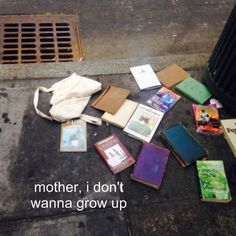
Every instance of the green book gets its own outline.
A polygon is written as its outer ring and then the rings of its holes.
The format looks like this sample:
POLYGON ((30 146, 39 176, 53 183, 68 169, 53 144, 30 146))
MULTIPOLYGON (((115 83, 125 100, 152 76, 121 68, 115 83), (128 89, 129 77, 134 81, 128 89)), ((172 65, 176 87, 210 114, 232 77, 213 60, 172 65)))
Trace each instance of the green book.
POLYGON ((195 79, 191 77, 188 77, 188 78, 179 83, 175 88, 175 90, 179 92, 193 101, 197 103, 202 104, 208 100, 212 95, 206 86, 201 83, 195 79))
POLYGON ((197 162, 197 168, 200 185, 201 193, 201 199, 202 201, 213 202, 218 202, 227 203, 231 201, 231 196, 224 168, 223 161, 219 160, 217 161, 213 160, 209 161, 204 161, 200 160, 198 161, 197 162))

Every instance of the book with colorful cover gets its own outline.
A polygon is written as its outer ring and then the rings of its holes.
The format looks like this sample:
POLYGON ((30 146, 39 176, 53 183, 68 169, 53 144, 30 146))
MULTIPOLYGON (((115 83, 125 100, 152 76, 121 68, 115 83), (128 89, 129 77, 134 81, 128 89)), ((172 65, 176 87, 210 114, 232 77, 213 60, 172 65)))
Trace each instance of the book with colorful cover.
POLYGON ((192 107, 197 128, 197 132, 199 133, 210 134, 218 135, 222 134, 223 130, 221 125, 218 110, 215 106, 210 105, 206 106, 194 104, 192 104, 192 107))
POLYGON ((94 144, 94 146, 97 151, 106 163, 114 175, 122 171, 130 166, 135 163, 135 160, 127 149, 122 143, 118 137, 114 134, 112 134, 112 135, 94 144))
POLYGON ((202 201, 227 203, 231 201, 232 197, 229 188, 227 178, 225 172, 224 166, 222 160, 211 160, 209 161, 197 161, 197 168, 200 185, 201 195, 201 199, 202 201))
POLYGON ((154 144, 144 143, 139 154, 138 155, 137 161, 134 168, 132 173, 131 176, 132 179, 144 184, 158 189, 162 183, 168 159, 168 156, 170 152, 169 150, 160 146, 154 144))
POLYGON ((159 110, 165 113, 172 107, 176 104, 176 102, 182 97, 178 95, 165 87, 163 87, 157 91, 157 93, 148 100, 147 99, 147 104, 154 108, 155 109, 159 110))

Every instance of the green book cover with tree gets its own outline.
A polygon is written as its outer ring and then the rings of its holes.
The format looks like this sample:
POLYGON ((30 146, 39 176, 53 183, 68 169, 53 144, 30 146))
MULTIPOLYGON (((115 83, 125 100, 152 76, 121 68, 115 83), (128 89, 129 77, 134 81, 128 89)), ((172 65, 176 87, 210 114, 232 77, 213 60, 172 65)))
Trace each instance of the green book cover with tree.
POLYGON ((200 182, 200 186, 202 198, 203 201, 218 202, 222 202, 226 203, 230 201, 231 201, 231 196, 229 188, 227 179, 224 168, 223 161, 219 160, 217 161, 211 160, 213 161, 197 161, 197 167, 199 180, 200 182))

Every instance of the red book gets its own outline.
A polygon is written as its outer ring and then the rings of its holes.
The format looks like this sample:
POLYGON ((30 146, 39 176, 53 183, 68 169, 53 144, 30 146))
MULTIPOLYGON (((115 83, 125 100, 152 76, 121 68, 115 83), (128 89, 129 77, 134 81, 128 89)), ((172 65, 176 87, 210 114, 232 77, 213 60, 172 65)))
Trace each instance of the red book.
POLYGON ((114 174, 116 174, 122 171, 128 167, 135 163, 135 160, 126 148, 121 142, 115 134, 112 135, 94 144, 94 146, 97 151, 105 161, 108 166, 113 173, 114 174))

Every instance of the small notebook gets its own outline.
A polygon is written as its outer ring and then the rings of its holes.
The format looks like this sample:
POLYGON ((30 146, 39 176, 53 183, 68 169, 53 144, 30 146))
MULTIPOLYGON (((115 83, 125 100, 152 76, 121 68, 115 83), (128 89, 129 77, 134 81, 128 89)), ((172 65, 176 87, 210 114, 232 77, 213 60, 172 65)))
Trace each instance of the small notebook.
POLYGON ((97 151, 106 163, 114 175, 122 171, 130 166, 135 163, 134 159, 127 149, 115 134, 112 135, 94 144, 94 146, 97 151))
POLYGON ((155 132, 163 117, 164 113, 162 112, 147 106, 141 104, 140 103, 124 129, 124 132, 129 135, 135 138, 146 142, 150 142, 155 132))
POLYGON ((115 114, 121 106, 127 97, 129 95, 130 91, 126 89, 114 86, 108 86, 102 93, 91 105, 93 107, 100 110, 108 112, 112 114, 115 114))
POLYGON ((191 77, 190 77, 180 82, 177 86, 176 84, 175 90, 179 92, 193 101, 199 104, 202 104, 206 102, 212 95, 206 86, 199 82, 195 79, 191 77))
POLYGON ((86 122, 82 120, 73 120, 62 123, 61 124, 61 133, 60 148, 60 152, 86 152, 87 150, 87 133, 86 122))
POLYGON ((104 121, 113 125, 117 126, 121 128, 124 128, 132 115, 136 109, 138 105, 136 102, 126 99, 119 109, 114 115, 110 113, 106 112, 105 112, 101 118, 104 121))
POLYGON ((183 167, 189 166, 192 163, 199 159, 203 159, 207 158, 208 152, 203 147, 191 134, 181 123, 176 123, 168 128, 161 132, 161 137, 167 145, 169 147, 176 158, 180 163, 183 167))
POLYGON ((147 65, 143 65, 134 67, 131 67, 130 70, 140 89, 141 90, 150 89, 154 88, 161 87, 161 84, 159 80, 154 72, 152 68, 148 63, 147 65))
POLYGON ((140 152, 138 156, 137 161, 134 168, 132 173, 131 176, 132 179, 147 185, 158 189, 161 185, 166 168, 168 157, 170 151, 169 150, 154 144, 144 143, 140 152))
POLYGON ((169 88, 175 85, 185 79, 191 76, 190 75, 190 74, 184 70, 179 66, 176 64, 172 64, 172 65, 162 70, 157 73, 157 77, 158 77, 162 84, 168 88, 169 88))
POLYGON ((201 201, 227 203, 231 201, 232 197, 229 188, 227 178, 225 172, 224 166, 222 160, 212 160, 208 161, 197 161, 197 168, 200 185, 201 195, 201 201))

